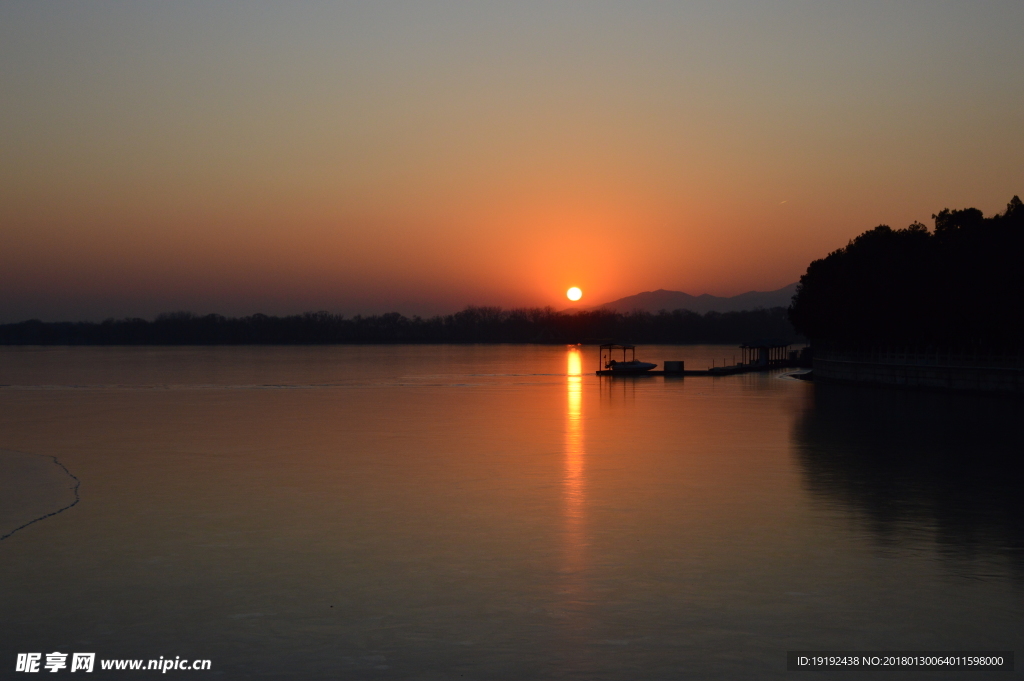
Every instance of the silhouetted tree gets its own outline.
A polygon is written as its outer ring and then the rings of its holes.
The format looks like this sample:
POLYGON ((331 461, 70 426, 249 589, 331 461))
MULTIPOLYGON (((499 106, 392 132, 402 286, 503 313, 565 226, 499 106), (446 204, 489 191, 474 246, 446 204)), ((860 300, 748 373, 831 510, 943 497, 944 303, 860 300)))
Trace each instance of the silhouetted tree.
POLYGON ((796 330, 822 345, 853 347, 894 344, 919 347, 994 348, 1020 347, 1024 339, 1024 271, 1019 262, 1024 249, 1024 206, 1015 195, 1004 213, 986 219, 978 209, 944 210, 933 216, 936 229, 931 233, 920 222, 895 231, 884 224, 855 238, 848 245, 812 262, 801 279, 788 316, 796 330))

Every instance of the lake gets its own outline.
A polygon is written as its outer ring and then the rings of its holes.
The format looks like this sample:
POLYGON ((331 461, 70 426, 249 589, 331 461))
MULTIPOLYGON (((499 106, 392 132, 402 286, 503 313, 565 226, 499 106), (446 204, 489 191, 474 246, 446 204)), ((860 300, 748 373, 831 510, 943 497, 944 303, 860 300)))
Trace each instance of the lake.
MULTIPOLYGON (((371 679, 703 679, 788 678, 786 650, 1015 650, 1024 640, 1023 403, 1011 399, 815 384, 774 372, 718 377, 596 377, 596 347, 496 346, 2 348, 0 358, 0 474, 6 475, 0 546, 0 663, 11 672, 18 652, 95 652, 98 658, 211 659, 212 671, 167 673, 166 678, 371 679)), ((641 346, 636 356, 651 361, 682 359, 693 369, 733 360, 733 346, 641 346)), ((952 671, 928 677, 977 678, 987 673, 952 671)))

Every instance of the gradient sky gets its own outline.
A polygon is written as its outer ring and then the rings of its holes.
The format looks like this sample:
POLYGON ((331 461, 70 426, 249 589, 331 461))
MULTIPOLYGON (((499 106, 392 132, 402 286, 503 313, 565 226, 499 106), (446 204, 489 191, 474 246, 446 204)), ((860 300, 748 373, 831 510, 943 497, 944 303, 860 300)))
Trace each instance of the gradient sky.
POLYGON ((779 288, 798 279, 808 264, 880 222, 899 228, 948 207, 976 206, 991 215, 1024 189, 1024 1, 868 1, 558 2, 220 2, 0 0, 0 321, 150 317, 162 311, 281 314, 323 309, 346 314, 450 312, 469 304, 567 306, 564 290, 578 284, 588 305, 658 288, 722 295, 779 288))

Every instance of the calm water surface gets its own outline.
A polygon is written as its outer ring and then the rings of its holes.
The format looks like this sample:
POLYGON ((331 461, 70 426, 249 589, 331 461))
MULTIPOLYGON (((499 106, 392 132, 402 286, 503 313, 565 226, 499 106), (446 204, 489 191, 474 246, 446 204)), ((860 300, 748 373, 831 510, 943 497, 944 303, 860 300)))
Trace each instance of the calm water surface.
MULTIPOLYGON (((79 481, 79 503, 0 540, 0 664, 7 675, 17 652, 92 651, 102 658, 208 657, 214 671, 170 674, 164 678, 448 679, 577 679, 786 678, 785 651, 793 649, 1020 649, 1024 636, 1024 508, 1021 498, 1024 407, 1017 401, 808 384, 775 373, 712 378, 597 378, 596 349, 543 346, 298 347, 294 348, 9 348, 0 350, 0 451, 8 490, 38 489, 34 503, 67 506, 68 484, 51 466, 53 456, 79 481)), ((733 358, 730 346, 649 347, 637 351, 642 360, 684 359, 694 369, 733 358)), ((928 676, 978 678, 993 674, 955 672, 928 676)))

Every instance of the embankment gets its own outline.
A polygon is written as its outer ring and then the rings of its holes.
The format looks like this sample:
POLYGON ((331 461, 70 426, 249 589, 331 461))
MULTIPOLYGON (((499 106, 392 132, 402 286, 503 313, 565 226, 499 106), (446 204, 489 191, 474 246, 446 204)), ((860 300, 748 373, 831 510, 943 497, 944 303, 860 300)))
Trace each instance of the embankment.
POLYGON ((917 353, 886 350, 874 352, 860 352, 816 350, 813 362, 815 380, 819 380, 954 391, 1012 394, 1024 397, 1024 355, 1007 355, 952 353, 947 352, 917 353))

